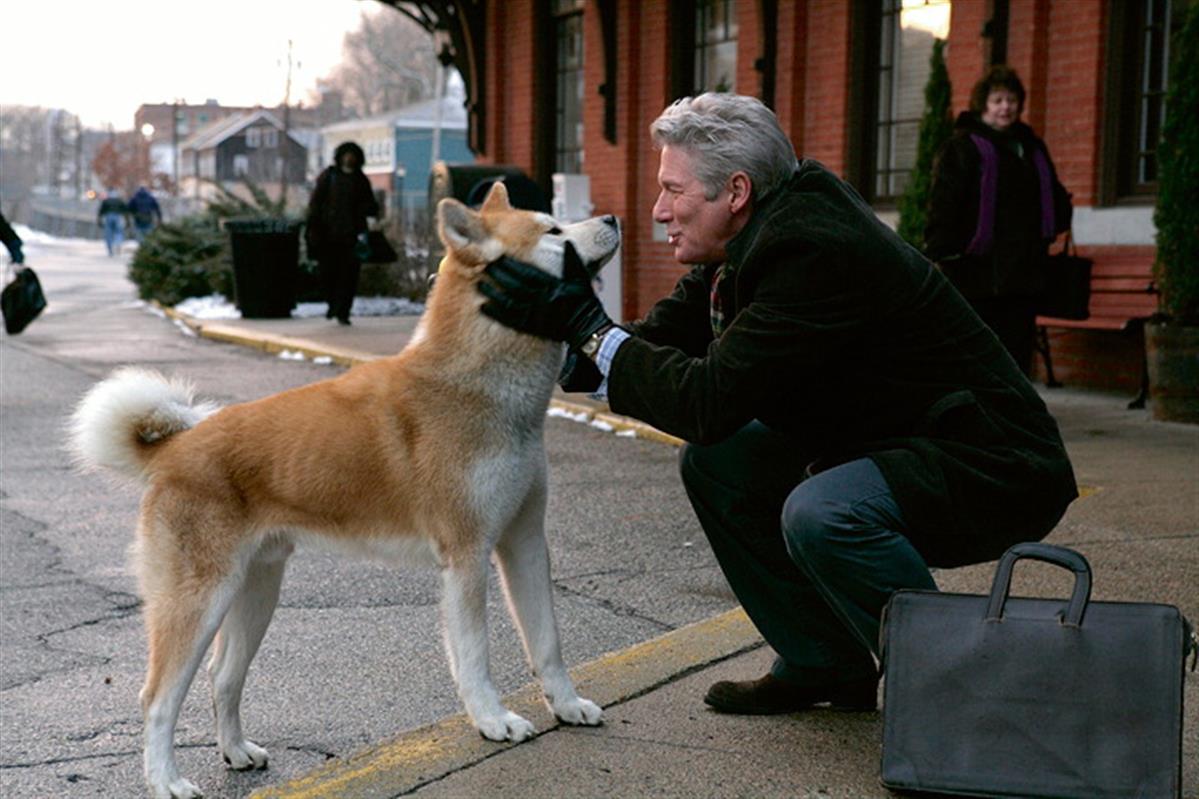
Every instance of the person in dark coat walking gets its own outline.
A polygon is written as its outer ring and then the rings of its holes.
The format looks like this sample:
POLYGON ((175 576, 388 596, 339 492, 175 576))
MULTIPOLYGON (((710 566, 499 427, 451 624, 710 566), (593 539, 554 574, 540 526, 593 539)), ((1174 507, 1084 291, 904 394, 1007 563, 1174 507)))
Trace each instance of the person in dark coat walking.
POLYGON ((128 203, 128 210, 132 218, 135 234, 139 242, 143 242, 145 238, 162 220, 161 206, 151 192, 144 186, 140 186, 130 199, 128 203))
POLYGON ((1026 92, 1016 73, 1006 66, 994 66, 973 88, 969 110, 958 116, 953 137, 944 145, 936 160, 925 234, 925 251, 998 336, 1022 370, 1029 371, 1035 340, 1036 296, 1043 290, 1047 248, 1058 234, 1070 229, 1072 214, 1070 196, 1059 181, 1044 142, 1020 119, 1026 92))
POLYGON ((355 252, 355 246, 359 236, 368 230, 368 217, 378 217, 379 208, 369 181, 361 170, 365 160, 362 148, 354 142, 344 142, 334 150, 334 164, 324 170, 318 178, 309 202, 306 232, 306 240, 310 254, 318 261, 328 306, 326 318, 336 318, 340 324, 350 325, 350 312, 357 289, 361 263, 355 252))
POLYGON ((604 392, 613 411, 635 417, 687 441, 680 455, 683 484, 722 569, 747 613, 778 655, 770 672, 759 679, 714 684, 704 700, 719 712, 784 713, 822 704, 861 710, 876 707, 880 613, 893 591, 936 588, 929 569, 995 560, 1013 543, 1046 537, 1078 492, 1057 426, 1041 399, 993 334, 934 266, 883 223, 853 189, 816 162, 798 159, 772 112, 753 97, 708 93, 672 103, 650 128, 660 156, 654 219, 663 225, 676 259, 693 267, 641 322, 614 327, 569 246, 562 279, 507 258, 488 264, 483 312, 518 331, 566 342, 571 351, 566 387, 604 392))
POLYGON ((97 209, 97 224, 102 228, 107 251, 109 256, 119 254, 123 242, 128 212, 128 208, 119 191, 111 187, 97 209))

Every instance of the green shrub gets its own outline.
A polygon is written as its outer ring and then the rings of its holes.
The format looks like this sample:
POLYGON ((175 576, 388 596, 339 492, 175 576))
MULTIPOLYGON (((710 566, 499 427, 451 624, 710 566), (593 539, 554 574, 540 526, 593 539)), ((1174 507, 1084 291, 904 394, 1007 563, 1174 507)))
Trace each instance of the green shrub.
POLYGON ((1159 182, 1154 220, 1157 230, 1157 256, 1154 269, 1155 279, 1162 293, 1160 303, 1161 310, 1175 321, 1189 325, 1199 325, 1199 4, 1192 4, 1186 12, 1182 26, 1174 35, 1162 138, 1157 150, 1159 182))
POLYGON ((149 233, 129 264, 129 277, 136 286, 140 298, 172 306, 190 297, 205 296, 217 293, 232 297, 232 268, 228 235, 221 229, 217 218, 206 213, 182 218, 174 222, 162 224, 149 233))
POLYGON ((918 249, 923 249, 935 157, 945 142, 952 136, 953 128, 951 113, 951 86, 944 58, 945 40, 935 39, 930 58, 930 74, 924 90, 924 111, 919 128, 917 159, 905 190, 898 203, 899 217, 897 231, 902 238, 918 249))

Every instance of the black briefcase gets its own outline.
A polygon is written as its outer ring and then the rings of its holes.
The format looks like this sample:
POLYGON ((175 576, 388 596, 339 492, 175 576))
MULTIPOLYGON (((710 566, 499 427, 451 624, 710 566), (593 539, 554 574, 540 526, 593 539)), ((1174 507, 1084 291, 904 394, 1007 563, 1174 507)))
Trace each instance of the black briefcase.
POLYGON ((0 295, 0 311, 2 311, 6 332, 12 335, 20 333, 40 314, 47 304, 39 279, 33 269, 28 267, 18 267, 14 279, 6 285, 0 295))
POLYGON ((1092 575, 1086 559, 1070 549, 1030 543, 1013 546, 1000 560, 990 596, 914 591, 898 591, 886 607, 880 644, 884 663, 884 696, 881 782, 894 790, 994 797, 1052 797, 1056 799, 1175 799, 1180 795, 1183 689, 1186 658, 1196 647, 1192 631, 1176 607, 1157 604, 1089 601, 1092 575), (1021 557, 1043 561, 1072 570, 1076 581, 1070 600, 1008 598, 1013 565, 1021 557))

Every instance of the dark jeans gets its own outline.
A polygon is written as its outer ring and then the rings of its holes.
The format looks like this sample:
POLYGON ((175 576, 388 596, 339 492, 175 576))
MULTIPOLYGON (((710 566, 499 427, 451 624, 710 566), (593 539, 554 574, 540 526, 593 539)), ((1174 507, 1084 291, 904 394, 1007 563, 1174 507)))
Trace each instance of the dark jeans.
POLYGON ((361 265, 354 253, 355 238, 339 239, 332 240, 322 246, 318 258, 322 284, 330 315, 346 321, 349 318, 359 279, 361 265))
POLYGON ((876 466, 868 459, 855 460, 804 479, 808 458, 794 440, 755 421, 724 441, 710 446, 685 445, 680 456, 681 473, 688 495, 728 582, 752 621, 778 655, 772 672, 781 679, 812 684, 838 684, 876 676, 873 654, 877 652, 880 614, 891 594, 901 588, 936 589, 924 560, 903 534, 906 526, 894 497, 876 466))

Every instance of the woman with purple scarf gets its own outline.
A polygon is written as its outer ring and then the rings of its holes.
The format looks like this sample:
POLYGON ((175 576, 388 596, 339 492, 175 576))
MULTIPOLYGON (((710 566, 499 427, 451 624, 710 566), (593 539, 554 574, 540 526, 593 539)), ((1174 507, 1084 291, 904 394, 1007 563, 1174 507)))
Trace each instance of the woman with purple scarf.
POLYGON ((1036 297, 1043 288, 1046 250, 1058 234, 1070 229, 1072 211, 1070 196, 1058 180, 1045 145, 1021 119, 1026 91, 1014 70, 1002 65, 991 67, 971 92, 970 109, 957 117, 954 135, 937 156, 925 238, 927 256, 934 261, 1004 345, 1023 371, 1028 372, 1034 347, 1036 297))

